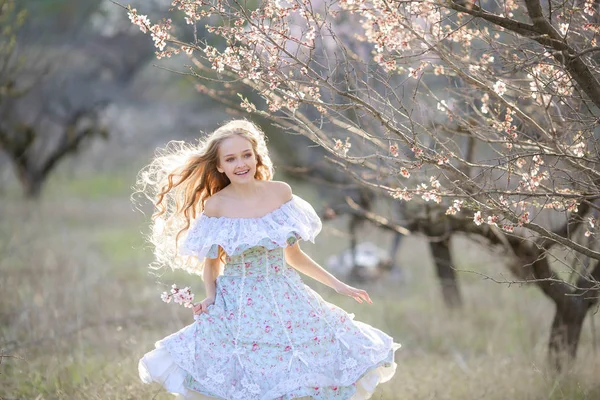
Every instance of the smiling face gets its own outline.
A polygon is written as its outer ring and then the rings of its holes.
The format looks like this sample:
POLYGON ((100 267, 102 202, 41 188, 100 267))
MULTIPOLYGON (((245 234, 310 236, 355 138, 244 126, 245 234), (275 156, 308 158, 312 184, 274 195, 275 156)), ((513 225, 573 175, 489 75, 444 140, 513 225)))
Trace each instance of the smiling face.
POLYGON ((245 138, 239 135, 235 135, 225 139, 220 143, 218 151, 219 155, 217 169, 220 173, 224 173, 232 183, 236 182, 243 183, 253 180, 256 173, 257 162, 251 142, 245 138))

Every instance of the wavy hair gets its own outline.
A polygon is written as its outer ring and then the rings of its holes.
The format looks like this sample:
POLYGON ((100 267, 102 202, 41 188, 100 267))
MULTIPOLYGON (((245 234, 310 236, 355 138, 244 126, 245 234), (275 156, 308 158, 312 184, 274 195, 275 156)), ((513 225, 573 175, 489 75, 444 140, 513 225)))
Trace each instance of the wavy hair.
MULTIPOLYGON (((207 199, 230 184, 229 178, 217 171, 219 146, 226 139, 238 134, 250 142, 257 161, 255 179, 271 180, 273 175, 273 165, 269 156, 264 133, 253 123, 244 119, 230 121, 217 129, 196 145, 179 141, 171 141, 162 149, 157 149, 154 160, 138 173, 134 195, 139 193, 152 201, 155 207, 152 217, 148 241, 153 245, 155 258, 150 267, 155 269, 166 267, 174 269, 183 269, 201 275, 205 260, 199 260, 195 257, 183 256, 178 253, 179 237, 189 229, 191 223, 203 210, 207 199)), ((223 260, 225 255, 223 250, 219 247, 219 257, 223 260)))

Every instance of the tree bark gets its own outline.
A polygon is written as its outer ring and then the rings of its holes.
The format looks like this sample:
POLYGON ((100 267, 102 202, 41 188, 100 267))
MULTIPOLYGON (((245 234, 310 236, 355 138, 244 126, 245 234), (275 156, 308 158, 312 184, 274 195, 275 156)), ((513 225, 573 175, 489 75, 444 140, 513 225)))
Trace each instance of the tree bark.
POLYGON ((588 310, 582 298, 572 297, 573 301, 569 301, 567 306, 559 306, 557 303, 554 319, 551 328, 548 351, 550 365, 560 372, 571 365, 575 359, 583 325, 588 310))
POLYGON ((17 177, 21 185, 24 197, 30 199, 39 199, 41 195, 43 186, 45 182, 46 175, 37 171, 27 163, 27 158, 23 155, 21 158, 13 161, 13 162, 17 177))
POLYGON ((454 271, 449 245, 449 239, 445 239, 441 241, 430 241, 429 245, 435 262, 437 275, 439 280, 442 292, 442 296, 445 304, 448 308, 458 308, 462 307, 462 300, 455 269, 454 271))
POLYGON ((589 274, 582 274, 576 283, 578 289, 574 291, 572 296, 565 296, 566 301, 562 303, 556 302, 556 310, 554 320, 551 329, 549 341, 549 360, 556 370, 561 371, 575 360, 576 356, 582 329, 588 311, 598 303, 600 295, 600 263, 596 262, 592 269, 589 270, 589 274))

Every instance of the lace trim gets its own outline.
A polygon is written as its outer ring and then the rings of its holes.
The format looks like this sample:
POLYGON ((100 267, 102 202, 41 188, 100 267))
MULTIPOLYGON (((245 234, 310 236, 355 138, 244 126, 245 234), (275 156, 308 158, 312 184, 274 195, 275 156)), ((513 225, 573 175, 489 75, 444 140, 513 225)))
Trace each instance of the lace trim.
MULTIPOLYGON (((262 393, 259 385, 252 382, 245 376, 241 379, 239 386, 230 386, 228 391, 224 374, 215 370, 214 367, 209 367, 206 378, 197 381, 203 388, 196 388, 192 385, 188 386, 189 389, 215 396, 215 395, 227 400, 232 399, 256 400, 278 398, 307 386, 314 387, 327 387, 332 386, 345 387, 353 385, 369 372, 378 368, 393 367, 395 347, 391 347, 384 352, 380 352, 375 356, 379 359, 371 365, 360 365, 354 358, 350 358, 343 363, 343 368, 339 377, 319 375, 310 372, 299 376, 293 376, 274 387, 266 393, 262 393)), ((334 370, 336 366, 332 364, 330 369, 334 370)))
POLYGON ((322 223, 312 206, 300 197, 293 195, 292 199, 275 210, 259 218, 245 218, 211 217, 201 214, 193 223, 182 243, 179 250, 180 255, 196 256, 201 259, 205 257, 216 258, 218 254, 218 247, 221 246, 229 256, 235 256, 254 246, 261 246, 270 250, 280 247, 287 247, 290 238, 314 242, 315 238, 322 228, 322 223))

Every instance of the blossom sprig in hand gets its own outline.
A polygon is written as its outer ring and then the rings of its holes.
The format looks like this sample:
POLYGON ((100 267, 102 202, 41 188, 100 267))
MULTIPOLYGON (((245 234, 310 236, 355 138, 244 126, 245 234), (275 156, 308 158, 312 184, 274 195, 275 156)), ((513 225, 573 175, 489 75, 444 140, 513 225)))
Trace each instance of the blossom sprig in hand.
POLYGON ((161 299, 166 303, 170 303, 172 301, 175 303, 180 304, 187 308, 193 308, 193 303, 194 295, 189 287, 185 287, 181 289, 178 288, 176 284, 173 284, 170 293, 164 291, 161 295, 161 299))

